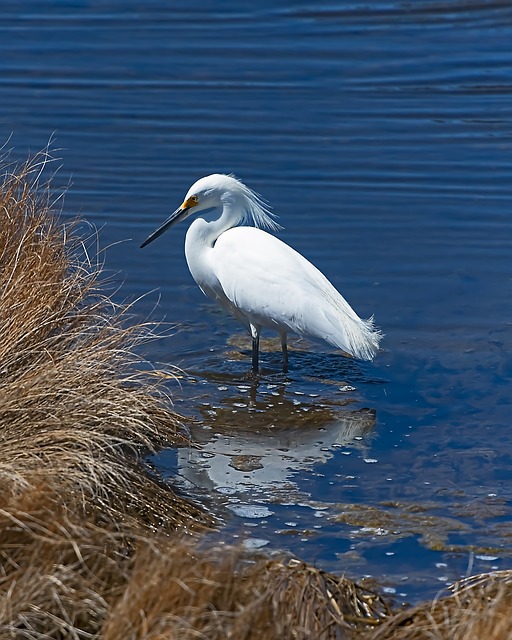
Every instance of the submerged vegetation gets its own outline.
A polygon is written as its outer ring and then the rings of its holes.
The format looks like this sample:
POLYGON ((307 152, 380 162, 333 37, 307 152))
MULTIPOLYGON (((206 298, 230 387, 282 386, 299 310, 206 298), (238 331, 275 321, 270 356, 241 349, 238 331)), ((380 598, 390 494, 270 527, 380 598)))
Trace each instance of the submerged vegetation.
POLYGON ((55 212, 50 189, 40 178, 48 158, 44 153, 27 164, 13 167, 4 160, 0 207, 0 638, 104 638, 110 640, 172 638, 362 638, 377 640, 392 638, 508 638, 512 632, 509 610, 512 594, 512 574, 502 572, 460 583, 446 598, 394 614, 383 598, 367 588, 294 560, 247 557, 240 550, 205 547, 200 534, 217 525, 214 516, 158 479, 144 466, 144 455, 165 445, 182 446, 189 442, 157 376, 145 374, 135 353, 141 342, 151 337, 151 328, 144 325, 129 326, 126 310, 114 306, 101 281, 101 266, 92 260, 75 224, 63 225, 55 212))

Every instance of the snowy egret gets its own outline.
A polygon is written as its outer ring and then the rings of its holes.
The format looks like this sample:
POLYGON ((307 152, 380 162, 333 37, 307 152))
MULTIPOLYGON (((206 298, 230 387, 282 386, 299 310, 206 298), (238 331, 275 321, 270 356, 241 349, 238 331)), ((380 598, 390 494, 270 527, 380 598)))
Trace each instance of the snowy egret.
POLYGON ((214 174, 200 179, 192 185, 180 207, 153 233, 142 243, 141 248, 156 239, 174 224, 198 212, 217 212, 217 216, 210 222, 201 217, 193 221, 186 235, 185 254, 191 274, 202 291, 239 320, 248 330, 252 338, 252 370, 258 372, 259 340, 262 327, 277 330, 281 339, 284 372, 288 367, 287 332, 324 340, 356 358, 372 360, 377 350, 382 334, 374 327, 373 318, 362 320, 343 297, 320 271, 304 257, 279 239, 262 229, 277 231, 280 227, 268 207, 257 194, 232 175, 214 174))

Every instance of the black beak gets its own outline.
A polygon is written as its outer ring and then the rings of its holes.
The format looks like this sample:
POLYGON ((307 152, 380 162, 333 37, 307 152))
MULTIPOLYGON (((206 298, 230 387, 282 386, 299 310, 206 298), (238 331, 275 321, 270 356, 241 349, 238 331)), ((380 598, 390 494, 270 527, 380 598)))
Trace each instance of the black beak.
POLYGON ((184 208, 180 207, 175 211, 174 211, 164 223, 155 231, 141 244, 140 248, 143 248, 161 235, 169 228, 175 223, 180 221, 184 217, 188 211, 190 207, 186 207, 184 208))

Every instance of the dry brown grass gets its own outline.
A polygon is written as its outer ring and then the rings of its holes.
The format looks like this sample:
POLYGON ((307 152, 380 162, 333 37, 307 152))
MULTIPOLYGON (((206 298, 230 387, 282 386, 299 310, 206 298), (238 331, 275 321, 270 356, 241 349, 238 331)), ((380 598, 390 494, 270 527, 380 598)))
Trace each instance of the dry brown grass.
POLYGON ((251 564, 233 550, 220 549, 200 550, 182 542, 169 548, 147 550, 138 557, 127 590, 112 611, 104 629, 104 640, 177 638, 190 639, 194 638, 252 640, 263 638, 287 638, 327 640, 352 637, 355 630, 377 624, 390 613, 384 601, 374 593, 344 578, 337 577, 296 561, 286 563, 276 560, 258 560, 251 564))
POLYGON ((257 640, 363 638, 374 640, 405 638, 503 640, 512 636, 509 620, 512 578, 502 574, 478 583, 461 583, 453 596, 392 616, 387 604, 376 594, 350 581, 296 561, 249 559, 238 550, 198 546, 197 539, 183 533, 203 530, 213 523, 206 511, 181 497, 146 471, 140 457, 167 443, 177 445, 185 442, 177 418, 155 377, 142 374, 133 350, 149 336, 147 326, 125 327, 122 313, 103 292, 98 265, 91 264, 72 227, 67 232, 51 210, 50 191, 39 183, 40 169, 47 159, 44 154, 29 164, 5 171, 0 200, 0 639, 52 639, 159 640, 164 638, 257 640))
POLYGON ((137 371, 134 350, 141 340, 147 339, 149 328, 144 326, 125 327, 123 315, 102 292, 99 266, 90 263, 79 239, 69 234, 50 210, 50 190, 38 186, 39 166, 44 157, 6 174, 0 193, 0 438, 0 479, 3 492, 14 500, 26 493, 27 487, 37 487, 41 484, 60 495, 72 495, 75 503, 80 500, 85 511, 94 509, 103 520, 114 522, 143 514, 148 524, 178 526, 204 519, 203 512, 156 483, 137 466, 138 454, 166 443, 185 443, 176 417, 154 380, 137 371))
POLYGON ((149 475, 141 464, 140 455, 167 443, 178 444, 185 442, 177 419, 156 381, 139 370, 134 350, 148 335, 148 326, 125 327, 122 309, 117 309, 102 291, 99 265, 91 263, 72 226, 66 229, 51 210, 50 191, 38 182, 47 157, 44 153, 25 166, 6 167, 0 191, 0 543, 1 575, 0 634, 7 637, 85 637, 100 630, 107 604, 125 578, 136 541, 154 531, 196 530, 212 524, 211 516, 149 475))

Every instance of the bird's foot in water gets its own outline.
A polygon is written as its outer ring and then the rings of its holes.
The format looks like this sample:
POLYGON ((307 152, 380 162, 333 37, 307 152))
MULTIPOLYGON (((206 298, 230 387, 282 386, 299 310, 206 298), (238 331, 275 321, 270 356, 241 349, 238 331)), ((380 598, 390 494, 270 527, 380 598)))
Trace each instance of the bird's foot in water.
POLYGON ((258 370, 250 369, 244 376, 244 380, 249 381, 258 381, 260 378, 260 372, 258 368, 258 370))

